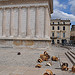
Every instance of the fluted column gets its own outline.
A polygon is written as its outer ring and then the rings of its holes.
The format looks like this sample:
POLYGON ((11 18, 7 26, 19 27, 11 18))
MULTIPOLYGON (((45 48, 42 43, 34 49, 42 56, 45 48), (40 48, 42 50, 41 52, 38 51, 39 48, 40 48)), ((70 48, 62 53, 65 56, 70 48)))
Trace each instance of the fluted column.
POLYGON ((30 8, 28 8, 27 11, 27 31, 26 29, 27 33, 27 37, 30 37, 31 33, 30 26, 30 8))
POLYGON ((49 15, 48 8, 46 8, 45 13, 46 13, 45 18, 45 38, 50 38, 50 19, 49 15))
POLYGON ((2 36, 5 37, 6 35, 6 11, 7 10, 3 9, 3 17, 2 21, 3 25, 2 26, 2 36))
POLYGON ((21 23, 22 25, 21 21, 22 19, 21 8, 19 8, 19 9, 18 13, 19 11, 18 16, 18 33, 20 37, 21 35, 21 23))
POLYGON ((10 26, 11 24, 10 29, 11 33, 10 31, 10 36, 13 37, 14 35, 14 28, 13 30, 14 26, 13 28, 14 24, 14 13, 13 8, 11 8, 11 12, 10 21, 10 26))
POLYGON ((46 8, 44 6, 44 37, 45 39, 45 34, 46 30, 45 32, 46 22, 46 8))
POLYGON ((3 12, 2 14, 3 10, 1 8, 0 10, 0 37, 2 37, 2 18, 3 12))
POLYGON ((36 34, 35 32, 36 36, 36 37, 40 37, 39 36, 38 30, 39 32, 38 23, 38 6, 36 9, 36 27, 35 25, 36 29, 35 27, 36 31, 35 30, 36 34))
POLYGON ((37 23, 36 25, 37 19, 37 7, 35 10, 35 33, 34 37, 36 38, 36 30, 37 28, 36 27, 37 23))

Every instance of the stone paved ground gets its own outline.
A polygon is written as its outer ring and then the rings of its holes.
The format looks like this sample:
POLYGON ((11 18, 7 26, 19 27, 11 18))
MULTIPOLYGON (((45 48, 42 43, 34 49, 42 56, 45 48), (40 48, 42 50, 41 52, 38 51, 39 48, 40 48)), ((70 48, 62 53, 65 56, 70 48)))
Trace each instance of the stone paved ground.
MULTIPOLYGON (((46 69, 51 69, 53 72, 54 73, 57 75, 75 75, 73 73, 61 71, 60 69, 54 69, 56 68, 60 68, 60 64, 61 61, 62 63, 62 61, 70 63, 69 64, 70 69, 72 66, 72 64, 69 60, 65 55, 64 53, 68 51, 68 49, 58 46, 50 46, 50 49, 37 49, 23 48, 0 48, 0 75, 36 75, 34 74, 39 75, 43 75, 43 73, 44 73, 46 69), (53 55, 59 56, 60 59, 60 62, 58 60, 58 62, 51 62, 54 64, 50 67, 44 65, 48 62, 49 62, 49 61, 41 63, 42 67, 43 68, 37 69, 36 70, 35 65, 39 63, 36 62, 40 55, 41 53, 42 55, 45 50, 49 53, 50 56, 54 56, 53 55), (20 54, 18 57, 17 52, 21 52, 21 56, 20 54)), ((75 49, 73 46, 72 50, 75 51, 75 49)))

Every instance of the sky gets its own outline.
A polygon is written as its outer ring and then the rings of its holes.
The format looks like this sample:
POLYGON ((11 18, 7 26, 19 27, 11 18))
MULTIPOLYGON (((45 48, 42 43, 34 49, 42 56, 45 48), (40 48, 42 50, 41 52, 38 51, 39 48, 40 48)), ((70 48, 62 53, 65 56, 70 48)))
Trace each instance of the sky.
POLYGON ((69 20, 67 19, 71 20, 71 25, 75 25, 75 0, 53 0, 53 10, 52 19, 64 19, 67 20, 65 19, 69 20))

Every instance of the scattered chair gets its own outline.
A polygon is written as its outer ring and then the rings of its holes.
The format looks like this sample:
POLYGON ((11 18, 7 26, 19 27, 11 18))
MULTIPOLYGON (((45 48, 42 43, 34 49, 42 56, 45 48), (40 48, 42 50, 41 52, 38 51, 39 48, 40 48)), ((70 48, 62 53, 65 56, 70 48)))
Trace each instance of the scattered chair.
POLYGON ((54 56, 53 55, 51 59, 53 60, 51 61, 58 61, 60 59, 58 57, 54 56))
POLYGON ((50 75, 48 73, 44 73, 43 75, 50 75))
POLYGON ((45 50, 44 54, 40 54, 40 58, 44 61, 48 61, 49 58, 50 60, 50 55, 48 55, 48 54, 45 50))
POLYGON ((48 58, 44 55, 40 55, 40 58, 44 61, 48 61, 48 58))
POLYGON ((40 63, 44 62, 43 61, 40 57, 37 61, 40 63))
POLYGON ((67 66, 68 68, 68 63, 63 63, 62 61, 61 66, 67 66))
POLYGON ((68 63, 61 63, 61 69, 64 71, 68 71, 69 70, 68 65, 68 63))
POLYGON ((52 71, 47 69, 45 73, 42 75, 56 75, 54 74, 53 73, 52 71))
POLYGON ((50 63, 46 63, 46 66, 52 66, 52 62, 48 62, 50 63))
POLYGON ((75 74, 75 66, 72 67, 72 72, 74 72, 75 74))
POLYGON ((39 64, 38 64, 34 67, 36 68, 40 68, 43 67, 39 64))
POLYGON ((66 66, 63 66, 61 67, 62 71, 68 71, 70 69, 66 66))

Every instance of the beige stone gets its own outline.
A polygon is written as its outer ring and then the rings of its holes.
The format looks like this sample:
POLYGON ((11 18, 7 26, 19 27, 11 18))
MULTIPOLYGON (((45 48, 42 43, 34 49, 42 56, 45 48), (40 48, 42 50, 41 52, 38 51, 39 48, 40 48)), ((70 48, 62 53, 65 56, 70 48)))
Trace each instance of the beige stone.
MULTIPOLYGON (((47 44, 50 44, 51 40, 50 42, 51 38, 50 40, 50 16, 53 12, 53 0, 15 0, 11 1, 13 0, 3 1, 4 0, 0 1, 0 21, 3 23, 0 23, 1 30, 0 35, 0 39, 3 40, 1 39, 6 39, 8 43, 10 39, 10 42, 11 44, 18 46, 22 45, 21 40, 23 41, 23 46, 24 44, 24 40, 25 42, 25 46, 34 46, 34 42, 33 41, 37 42, 38 41, 39 41, 41 48, 43 45, 42 46, 43 42, 40 41, 44 41, 45 44, 45 40, 47 44), (19 41, 14 41, 13 40, 17 40, 19 41), (11 41, 12 41, 13 41, 12 43, 11 41)), ((35 45, 37 45, 36 42, 35 45)), ((45 48, 45 45, 44 46, 45 48)))
POLYGON ((50 37, 53 41, 54 39, 55 44, 59 43, 57 41, 58 39, 60 44, 61 42, 62 44, 62 40, 66 40, 68 44, 70 40, 70 20, 64 20, 58 19, 54 19, 52 20, 51 20, 50 33, 51 31, 50 37), (65 37, 63 37, 63 33, 65 33, 65 37), (63 27, 65 27, 65 30, 63 30, 63 27), (52 33, 54 33, 54 36, 52 36, 52 33), (54 26, 54 31, 52 28, 54 26), (59 25, 59 29, 58 31, 58 27, 59 25), (54 21, 54 24, 53 23, 54 21), (59 24, 58 25, 58 23, 59 23, 59 24), (65 23, 65 24, 64 25, 64 23, 65 23))

